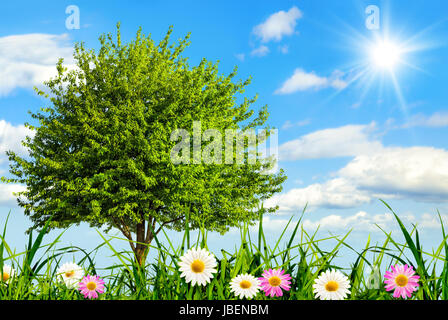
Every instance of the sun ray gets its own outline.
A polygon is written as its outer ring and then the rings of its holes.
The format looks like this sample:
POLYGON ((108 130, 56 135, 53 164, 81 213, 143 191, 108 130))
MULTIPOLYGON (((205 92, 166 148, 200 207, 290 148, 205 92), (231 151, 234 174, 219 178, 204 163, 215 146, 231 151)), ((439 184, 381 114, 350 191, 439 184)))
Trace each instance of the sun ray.
MULTIPOLYGON (((311 21, 318 26, 334 34, 339 41, 333 41, 332 46, 347 53, 347 63, 334 69, 342 72, 341 80, 346 84, 333 92, 320 104, 325 105, 339 95, 349 89, 355 88, 361 91, 357 103, 362 103, 373 89, 377 88, 377 103, 383 102, 389 95, 388 90, 394 91, 393 96, 399 105, 404 117, 408 118, 409 114, 406 102, 400 83, 406 80, 406 70, 414 70, 430 76, 430 73, 418 65, 416 54, 434 48, 442 46, 446 41, 442 39, 437 39, 428 34, 448 20, 438 21, 414 33, 408 34, 409 27, 405 26, 400 27, 391 23, 390 10, 382 10, 383 14, 380 30, 369 30, 363 33, 363 29, 356 28, 338 17, 334 16, 341 27, 336 28, 324 24, 320 21, 311 21)), ((359 11, 364 15, 364 10, 359 11)))

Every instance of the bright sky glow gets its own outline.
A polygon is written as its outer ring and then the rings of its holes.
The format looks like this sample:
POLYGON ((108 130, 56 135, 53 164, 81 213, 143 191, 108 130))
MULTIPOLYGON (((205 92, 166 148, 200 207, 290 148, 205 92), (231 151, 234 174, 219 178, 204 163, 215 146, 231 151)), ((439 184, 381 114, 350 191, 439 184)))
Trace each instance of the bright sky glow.
POLYGON ((383 40, 385 41, 377 42, 371 49, 370 47, 371 53, 371 57, 372 61, 376 67, 384 69, 390 69, 394 68, 399 61, 401 57, 401 51, 399 46, 392 42, 387 40, 383 40))

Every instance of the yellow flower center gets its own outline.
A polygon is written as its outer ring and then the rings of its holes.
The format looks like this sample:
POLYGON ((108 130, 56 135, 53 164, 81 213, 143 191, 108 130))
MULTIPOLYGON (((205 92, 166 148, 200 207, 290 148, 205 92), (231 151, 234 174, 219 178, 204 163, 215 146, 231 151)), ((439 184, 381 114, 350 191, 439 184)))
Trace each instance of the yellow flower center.
POLYGON ((75 273, 74 271, 67 271, 66 273, 65 271, 65 276, 68 278, 72 277, 75 273))
POLYGON ((407 277, 404 275, 401 274, 399 275, 395 278, 395 283, 400 287, 405 287, 407 285, 408 281, 408 277, 407 277))
POLYGON ((330 292, 334 292, 338 290, 339 286, 338 282, 331 280, 327 282, 325 286, 326 291, 330 292))
POLYGON ((244 280, 240 282, 240 287, 243 289, 249 289, 252 285, 250 281, 244 280))
POLYGON ((3 273, 2 280, 5 282, 9 280, 10 276, 8 273, 4 272, 3 273))
POLYGON ((269 283, 272 287, 276 287, 280 285, 281 283, 281 279, 277 276, 273 276, 269 278, 269 283))
POLYGON ((96 283, 92 281, 92 282, 87 283, 86 287, 87 287, 88 290, 92 291, 96 289, 97 285, 96 283))
POLYGON ((205 268, 205 264, 200 260, 194 260, 192 264, 191 265, 191 270, 195 273, 201 273, 203 272, 205 268))

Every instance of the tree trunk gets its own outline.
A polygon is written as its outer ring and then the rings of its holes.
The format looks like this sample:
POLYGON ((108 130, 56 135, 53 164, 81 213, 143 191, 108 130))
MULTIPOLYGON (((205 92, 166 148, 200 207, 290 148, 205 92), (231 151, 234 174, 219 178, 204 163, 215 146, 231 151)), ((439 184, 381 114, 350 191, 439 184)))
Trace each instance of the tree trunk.
POLYGON ((135 257, 135 262, 140 266, 144 268, 150 245, 154 237, 156 220, 151 217, 147 223, 142 217, 141 222, 136 225, 136 241, 133 240, 132 233, 130 229, 126 224, 119 220, 115 220, 115 227, 119 229, 122 233, 128 240, 135 257), (146 223, 148 224, 146 229, 145 227, 146 223))
POLYGON ((135 257, 135 262, 140 266, 144 268, 150 245, 155 236, 164 226, 184 218, 184 216, 180 216, 172 220, 160 223, 160 227, 156 231, 156 219, 151 216, 147 222, 143 217, 140 223, 137 223, 135 232, 136 234, 136 241, 134 242, 132 237, 132 233, 128 226, 119 220, 115 220, 115 225, 123 234, 129 241, 130 245, 135 257))
POLYGON ((148 253, 149 246, 153 237, 152 232, 150 228, 150 224, 149 222, 146 231, 145 224, 145 220, 141 221, 143 222, 137 224, 136 229, 136 240, 137 242, 135 246, 134 252, 136 261, 140 267, 145 267, 146 258, 148 253))

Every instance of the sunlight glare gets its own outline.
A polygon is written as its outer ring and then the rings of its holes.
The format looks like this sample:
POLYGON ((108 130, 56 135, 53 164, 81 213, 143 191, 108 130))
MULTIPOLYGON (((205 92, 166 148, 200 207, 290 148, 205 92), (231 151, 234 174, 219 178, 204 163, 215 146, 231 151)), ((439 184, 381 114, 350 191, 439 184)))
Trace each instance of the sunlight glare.
POLYGON ((377 43, 372 47, 370 51, 372 60, 375 66, 379 68, 386 69, 391 69, 399 62, 400 58, 400 48, 395 44, 391 42, 387 41, 382 41, 377 43))

